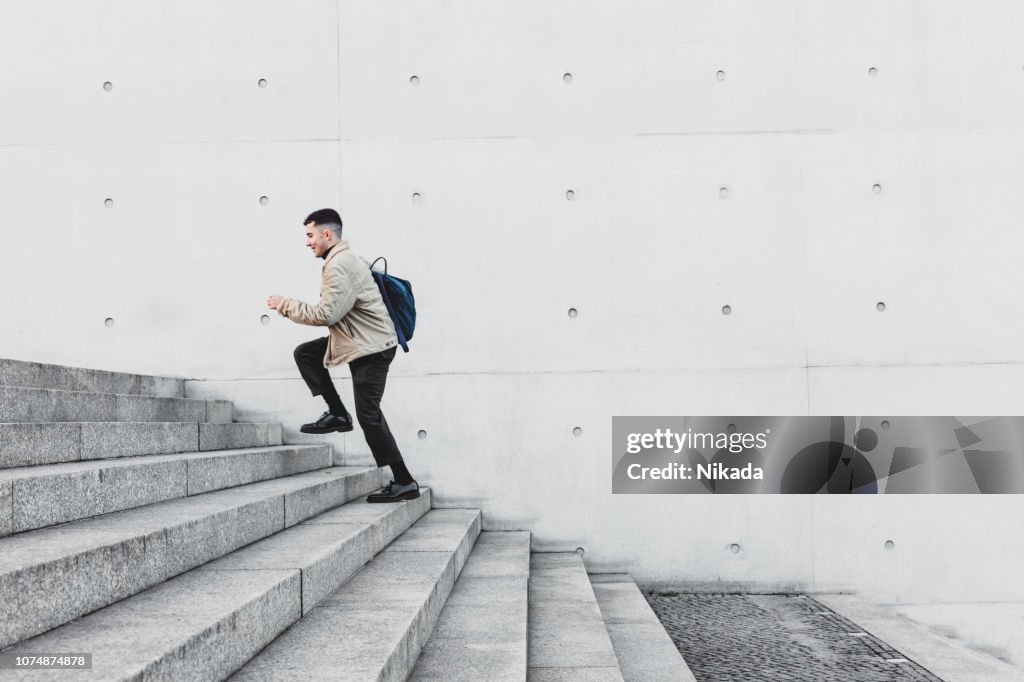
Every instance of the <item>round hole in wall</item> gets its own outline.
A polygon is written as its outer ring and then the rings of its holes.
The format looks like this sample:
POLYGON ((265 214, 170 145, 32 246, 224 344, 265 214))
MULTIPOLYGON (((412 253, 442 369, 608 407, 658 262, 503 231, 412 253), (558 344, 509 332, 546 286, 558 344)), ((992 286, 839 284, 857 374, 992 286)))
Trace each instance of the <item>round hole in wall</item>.
POLYGON ((895 545, 894 541, 890 540, 887 540, 884 544, 884 545, 887 550, 891 550, 894 549, 895 545))
POLYGON ((880 194, 882 190, 882 188, 880 184, 874 184, 872 187, 872 191, 876 194, 880 194))
POLYGON ((267 80, 262 78, 258 80, 258 87, 261 88, 266 88, 267 86, 267 80))
POLYGON ((734 543, 729 546, 730 551, 734 554, 736 554, 740 552, 741 548, 740 544, 734 543))
POLYGON ((420 78, 418 76, 414 75, 410 77, 409 81, 412 86, 418 86, 420 82, 420 78))
POLYGON ((427 433, 426 431, 421 429, 417 433, 417 438, 421 440, 425 440, 427 437, 427 433))
POLYGON ((574 308, 570 308, 568 311, 568 317, 572 319, 575 319, 578 315, 578 311, 574 308))
POLYGON ((730 434, 736 433, 737 429, 737 425, 735 423, 731 423, 727 425, 727 432, 730 434))
POLYGON ((730 315, 732 311, 731 306, 729 305, 724 305, 721 310, 723 315, 730 315))
POLYGON ((112 199, 113 198, 106 198, 104 201, 104 207, 109 208, 113 207, 114 203, 112 199))
POLYGON ((726 199, 729 195, 729 189, 726 187, 721 187, 719 190, 719 195, 721 199, 726 199))
POLYGON ((880 428, 883 430, 888 430, 890 426, 890 422, 886 420, 883 420, 880 424, 880 428))
POLYGON ((270 317, 267 315, 262 315, 260 318, 260 323, 265 326, 270 324, 270 317))
POLYGON ((883 302, 878 302, 876 305, 876 310, 880 312, 884 312, 886 309, 886 304, 883 302))
POLYGON ((726 77, 726 73, 722 70, 720 70, 716 72, 716 77, 718 81, 724 81, 726 77))
POLYGON ((870 452, 878 445, 878 436, 876 432, 869 428, 862 428, 855 433, 854 438, 854 446, 863 452, 870 452))
POLYGON ((575 197, 575 193, 574 190, 569 189, 571 190, 567 190, 565 195, 567 200, 570 201, 574 201, 575 197))
POLYGON ((264 195, 259 197, 259 201, 260 205, 265 206, 269 204, 269 197, 268 197, 264 195))
POLYGON ((573 83, 573 76, 572 74, 567 72, 568 73, 563 74, 562 78, 564 83, 569 84, 573 83))
POLYGON ((413 193, 412 198, 413 203, 416 204, 422 204, 423 200, 422 194, 418 193, 413 193))
POLYGON ((878 75, 878 69, 874 67, 870 67, 868 71, 869 76, 870 76, 874 77, 878 75))
POLYGON ((107 328, 111 328, 114 326, 115 322, 113 318, 105 318, 104 323, 107 328))
POLYGON ((107 81, 103 83, 103 87, 104 91, 110 92, 112 90, 113 86, 112 82, 107 81))
POLYGON ((572 432, 574 436, 579 437, 582 435, 582 428, 577 426, 573 428, 572 432))

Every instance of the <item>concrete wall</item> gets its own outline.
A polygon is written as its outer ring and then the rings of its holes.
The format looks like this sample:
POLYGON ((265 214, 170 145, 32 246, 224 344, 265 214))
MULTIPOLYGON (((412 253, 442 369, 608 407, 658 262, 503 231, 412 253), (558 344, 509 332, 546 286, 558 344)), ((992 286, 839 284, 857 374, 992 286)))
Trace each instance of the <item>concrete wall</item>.
MULTIPOLYGON (((629 569, 641 582, 868 590, 893 601, 1024 600, 1014 569, 1024 553, 1019 497, 754 498, 610 495, 609 442, 614 414, 1024 414, 1020 255, 1024 240, 1024 74, 1019 46, 1024 6, 1015 2, 787 0, 453 2, 449 0, 248 2, 5 1, 0 6, 0 158, 0 285, 6 296, 0 356, 196 378, 188 392, 235 399, 240 417, 282 420, 294 442, 297 425, 322 411, 297 380, 290 349, 315 333, 274 316, 262 323, 268 293, 316 299, 320 266, 303 246, 302 218, 314 208, 337 206, 354 248, 365 256, 389 255, 393 271, 414 281, 420 318, 412 352, 397 359, 384 406, 415 475, 435 487, 440 505, 481 505, 489 528, 532 528, 538 547, 586 547, 591 569, 629 569)), ((336 462, 368 461, 359 432, 334 438, 336 462)))

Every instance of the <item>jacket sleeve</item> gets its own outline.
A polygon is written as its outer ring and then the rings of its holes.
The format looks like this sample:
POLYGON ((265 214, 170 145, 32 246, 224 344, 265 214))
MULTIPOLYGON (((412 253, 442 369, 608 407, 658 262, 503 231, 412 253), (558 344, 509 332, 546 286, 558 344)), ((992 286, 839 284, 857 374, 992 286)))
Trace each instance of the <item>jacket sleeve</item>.
POLYGON ((284 298, 277 308, 278 313, 297 323, 314 326, 329 326, 337 322, 354 307, 356 296, 345 269, 340 267, 326 267, 323 273, 320 301, 316 304, 310 304, 294 299, 284 298))

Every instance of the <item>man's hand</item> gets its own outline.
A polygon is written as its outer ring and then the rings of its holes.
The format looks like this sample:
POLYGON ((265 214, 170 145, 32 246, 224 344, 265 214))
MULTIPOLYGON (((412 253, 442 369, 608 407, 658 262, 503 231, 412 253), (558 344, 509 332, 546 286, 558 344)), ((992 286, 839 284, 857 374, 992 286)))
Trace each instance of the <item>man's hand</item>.
POLYGON ((269 309, 276 310, 280 304, 283 299, 283 297, 279 295, 270 295, 267 300, 267 305, 269 309))

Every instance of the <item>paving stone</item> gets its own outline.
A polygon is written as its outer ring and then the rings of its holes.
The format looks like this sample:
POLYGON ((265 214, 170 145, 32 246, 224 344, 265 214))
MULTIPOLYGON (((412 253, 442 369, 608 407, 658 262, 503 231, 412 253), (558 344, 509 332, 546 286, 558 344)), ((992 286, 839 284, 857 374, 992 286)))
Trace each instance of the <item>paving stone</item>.
POLYGON ((914 681, 941 682, 940 678, 913 661, 897 664, 886 661, 905 656, 872 635, 852 636, 848 633, 864 632, 858 625, 843 618, 812 598, 798 595, 710 594, 669 594, 647 593, 647 599, 698 680, 753 679, 766 681, 821 682, 855 680, 859 682, 891 682, 914 681))

